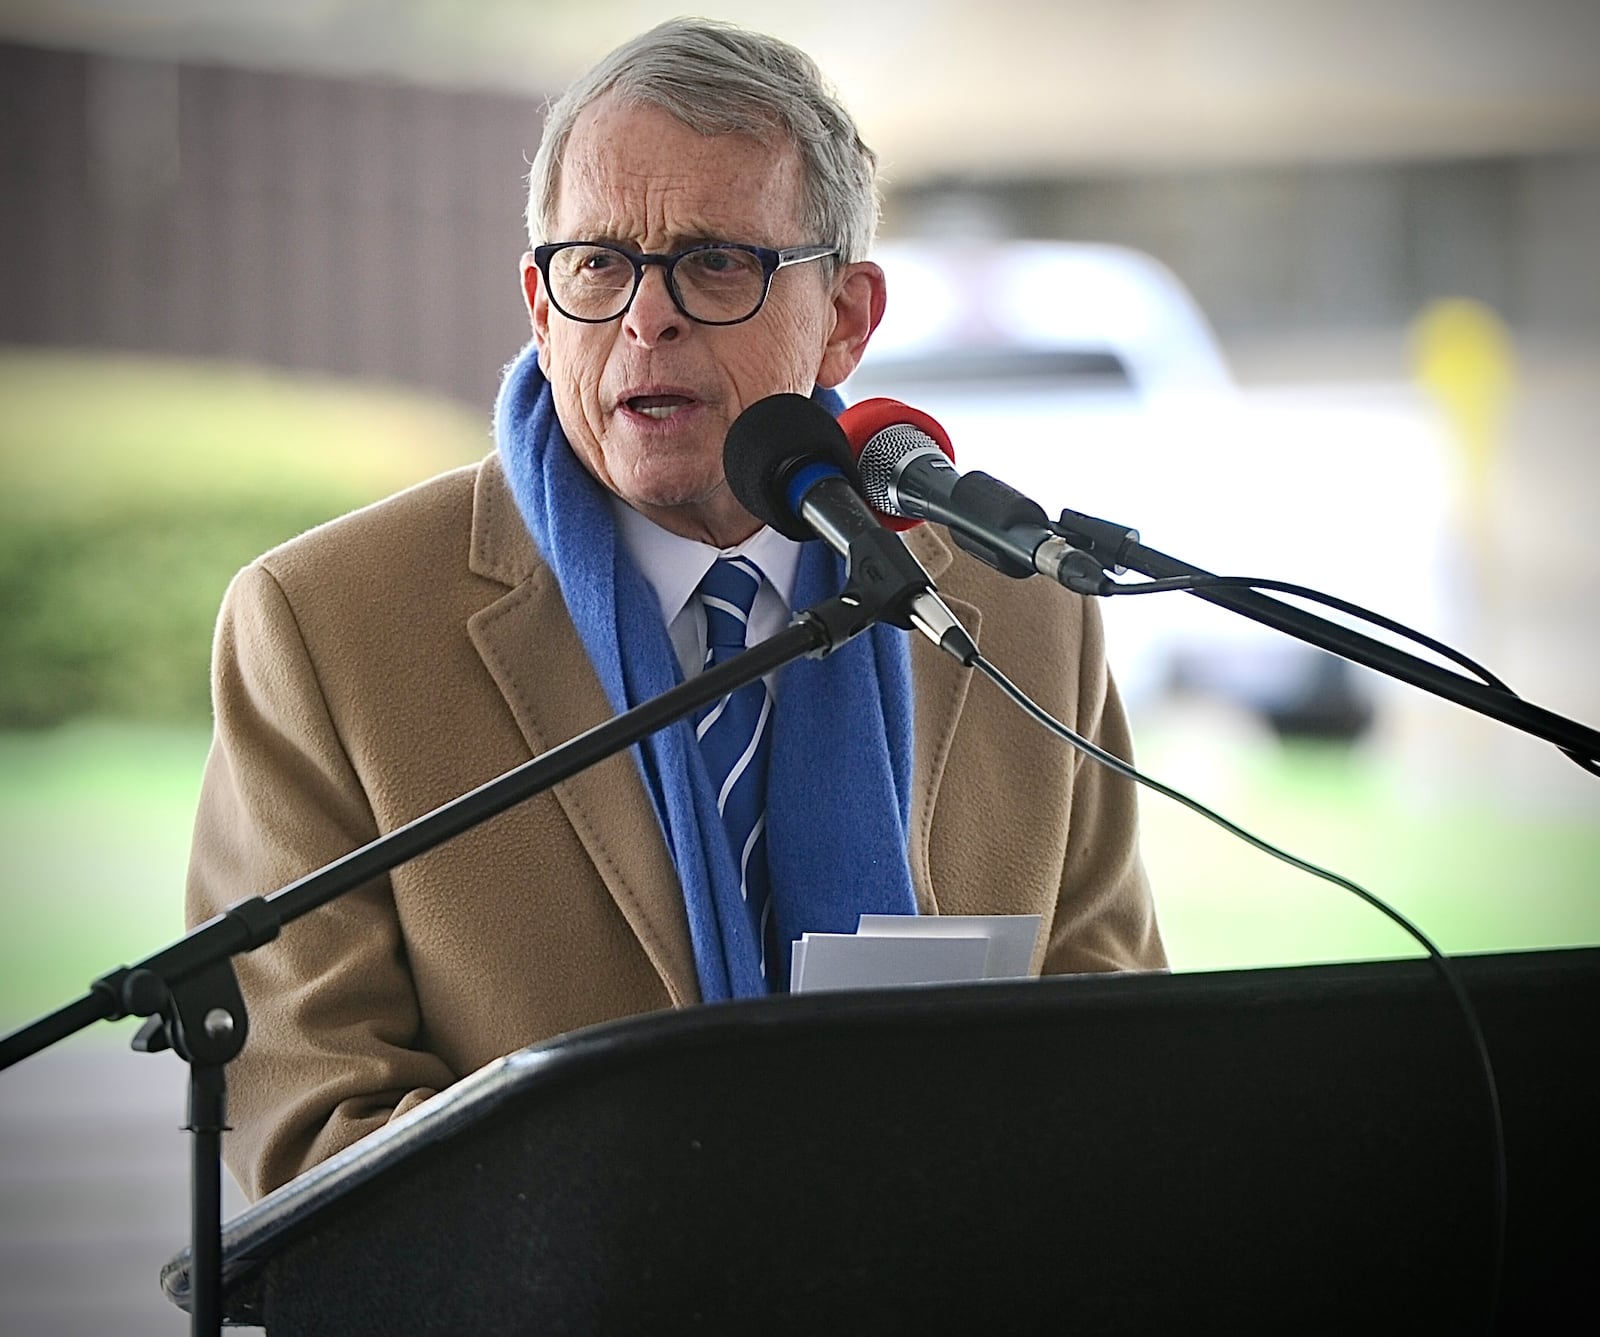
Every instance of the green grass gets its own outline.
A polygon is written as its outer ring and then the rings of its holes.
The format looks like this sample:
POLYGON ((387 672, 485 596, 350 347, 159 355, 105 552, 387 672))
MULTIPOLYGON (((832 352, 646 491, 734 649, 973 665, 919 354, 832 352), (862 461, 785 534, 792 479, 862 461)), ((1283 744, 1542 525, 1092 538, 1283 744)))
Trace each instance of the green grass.
MULTIPOLYGON (((208 738, 203 728, 81 724, 47 732, 0 735, 0 900, 7 930, 0 939, 0 1027, 18 1025, 83 993, 97 975, 161 947, 181 934, 182 889, 190 825, 208 738)), ((1408 914, 1447 951, 1462 952, 1600 943, 1600 826, 1591 819, 1559 819, 1489 801, 1419 808, 1399 798, 1392 775, 1370 754, 1238 745, 1227 756, 1207 755, 1223 795, 1189 789, 1261 837, 1351 877, 1408 914)), ((1146 795, 1144 845, 1174 966, 1187 970, 1410 955, 1417 951, 1395 926, 1342 890, 1280 865, 1166 799, 1146 795)), ((1161 739, 1143 746, 1146 769, 1160 776, 1182 760, 1161 739)))
POLYGON ((97 975, 146 955, 183 933, 182 896, 190 829, 208 738, 205 726, 149 726, 84 723, 49 731, 0 734, 0 899, 6 930, 0 938, 0 1025, 15 1025, 85 992, 97 975))
MULTIPOLYGON (((1600 944, 1600 804, 1585 814, 1540 804, 1507 802, 1490 774, 1474 796, 1424 800, 1380 753, 1301 745, 1293 748, 1241 746, 1214 768, 1227 779, 1208 794, 1198 783, 1185 790, 1253 834, 1312 864, 1348 878, 1401 913, 1446 952, 1459 953, 1600 944)), ((1379 958, 1415 954, 1422 949, 1403 930, 1347 890, 1274 860, 1176 804, 1148 793, 1142 800, 1145 858, 1158 892, 1162 921, 1175 969, 1200 969, 1379 958)), ((1166 739, 1145 748, 1145 770, 1168 780, 1179 763, 1166 739)))

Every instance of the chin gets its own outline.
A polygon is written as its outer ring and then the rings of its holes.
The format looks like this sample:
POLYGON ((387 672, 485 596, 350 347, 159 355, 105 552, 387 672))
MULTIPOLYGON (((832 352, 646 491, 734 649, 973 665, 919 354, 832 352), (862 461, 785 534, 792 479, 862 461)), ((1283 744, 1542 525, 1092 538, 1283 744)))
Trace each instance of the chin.
POLYGON ((692 471, 677 469, 645 471, 649 476, 634 478, 634 485, 625 499, 635 506, 672 507, 693 507, 713 504, 719 492, 725 490, 725 481, 719 457, 714 468, 702 468, 692 471))

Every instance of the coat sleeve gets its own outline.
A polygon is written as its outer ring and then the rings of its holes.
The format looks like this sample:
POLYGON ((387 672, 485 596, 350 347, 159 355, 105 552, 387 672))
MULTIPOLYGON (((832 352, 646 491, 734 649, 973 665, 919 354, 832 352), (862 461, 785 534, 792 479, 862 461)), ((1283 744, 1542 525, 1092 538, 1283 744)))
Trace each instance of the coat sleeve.
MULTIPOLYGON (((1167 960, 1157 924, 1152 893, 1139 852, 1137 785, 1080 752, 1075 761, 1067 842, 1060 892, 1042 967, 1045 973, 1163 969, 1167 960)), ((1103 630, 1097 604, 1083 601, 1075 731, 1125 761, 1133 759, 1129 724, 1105 660, 1103 630)))
MULTIPOLYGON (((441 1058, 429 1052, 420 1034, 419 1009, 388 879, 372 881, 287 925, 276 940, 234 961, 249 1013, 249 1035, 241 1055, 228 1067, 231 1132, 223 1139, 229 1167, 252 1198, 269 1191, 457 1079, 441 1058)), ((258 563, 237 576, 223 602, 213 656, 214 739, 202 783, 187 885, 186 915, 192 926, 242 898, 268 894, 377 837, 373 813, 337 731, 289 601, 270 572, 258 563)))

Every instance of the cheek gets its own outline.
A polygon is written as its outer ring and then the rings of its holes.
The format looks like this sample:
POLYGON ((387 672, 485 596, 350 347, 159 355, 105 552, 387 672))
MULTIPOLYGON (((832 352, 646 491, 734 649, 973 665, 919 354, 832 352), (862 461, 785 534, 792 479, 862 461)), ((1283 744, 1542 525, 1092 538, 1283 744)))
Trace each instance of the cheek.
POLYGON ((763 340, 746 340, 738 345, 736 354, 744 380, 755 387, 764 382, 769 386, 763 393, 789 392, 810 393, 821 362, 825 339, 823 324, 814 311, 792 310, 773 313, 776 317, 763 340))
POLYGON ((564 406, 586 408, 597 400, 600 381, 605 363, 605 348, 596 346, 596 341, 580 337, 563 337, 559 335, 547 341, 541 349, 541 366, 551 383, 558 402, 564 406))

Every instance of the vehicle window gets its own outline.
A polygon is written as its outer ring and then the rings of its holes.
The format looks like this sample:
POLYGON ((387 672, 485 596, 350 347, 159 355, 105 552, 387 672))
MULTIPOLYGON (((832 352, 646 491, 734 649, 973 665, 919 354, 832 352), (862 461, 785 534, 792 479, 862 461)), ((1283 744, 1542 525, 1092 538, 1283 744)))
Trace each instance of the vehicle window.
POLYGON ((1087 391, 1130 389, 1133 383, 1128 367, 1117 355, 1101 351, 1089 352, 1058 349, 1008 349, 961 348, 907 356, 891 356, 875 359, 869 354, 851 380, 851 391, 858 397, 923 386, 965 390, 985 386, 1025 387, 1032 389, 1079 389, 1087 391))

